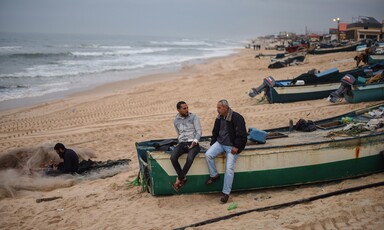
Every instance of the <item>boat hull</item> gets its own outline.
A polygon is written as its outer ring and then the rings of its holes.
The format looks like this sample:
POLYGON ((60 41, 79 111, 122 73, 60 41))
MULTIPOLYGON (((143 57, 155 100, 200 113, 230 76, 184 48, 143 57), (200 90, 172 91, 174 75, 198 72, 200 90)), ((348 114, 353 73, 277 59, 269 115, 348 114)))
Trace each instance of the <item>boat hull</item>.
POLYGON ((338 89, 340 85, 339 81, 334 83, 321 84, 309 85, 294 86, 278 87, 274 87, 270 89, 269 94, 270 103, 282 103, 299 101, 310 100, 320 99, 328 97, 330 93, 338 89))
MULTIPOLYGON (((372 135, 361 137, 355 137, 344 140, 337 141, 325 141, 306 144, 266 147, 253 147, 245 149, 240 155, 235 166, 235 173, 232 191, 237 191, 287 186, 337 180, 355 177, 383 171, 384 167, 384 161, 381 153, 384 149, 384 133, 372 135)), ((174 182, 177 176, 170 161, 170 155, 164 152, 148 151, 147 156, 148 168, 150 180, 150 191, 152 195, 164 195, 175 194, 175 191, 171 188, 170 183, 174 182)), ((217 170, 221 176, 221 180, 211 185, 205 185, 205 181, 208 179, 209 175, 204 153, 200 153, 196 158, 188 174, 188 183, 180 189, 179 193, 201 193, 218 192, 222 190, 225 167, 225 159, 224 155, 219 155, 216 159, 217 170)), ((182 166, 185 162, 186 158, 183 155, 179 160, 182 166)))
MULTIPOLYGON (((304 82, 304 85, 295 84, 293 85, 289 84, 293 81, 287 80, 282 80, 276 81, 275 85, 269 89, 266 93, 269 103, 282 103, 299 101, 308 100, 327 98, 331 92, 333 92, 338 89, 340 85, 340 81, 346 74, 350 74, 357 77, 366 77, 365 68, 357 68, 347 71, 340 72, 336 69, 332 69, 318 73, 314 75, 316 77, 311 77, 311 75, 303 74, 295 78, 296 81, 301 80, 304 82)), ((368 66, 370 67, 365 67, 367 71, 371 68, 377 68, 374 66, 368 66)))
POLYGON ((375 84, 372 84, 356 86, 353 86, 351 95, 347 94, 344 97, 347 102, 351 103, 355 103, 371 101, 377 101, 384 100, 384 83, 379 83, 375 84))
POLYGON ((344 47, 327 48, 314 49, 308 50, 308 53, 313 54, 323 54, 339 52, 344 52, 355 51, 358 44, 353 44, 355 45, 343 46, 344 47))
POLYGON ((384 63, 384 55, 369 55, 368 58, 368 64, 371 64, 384 63))

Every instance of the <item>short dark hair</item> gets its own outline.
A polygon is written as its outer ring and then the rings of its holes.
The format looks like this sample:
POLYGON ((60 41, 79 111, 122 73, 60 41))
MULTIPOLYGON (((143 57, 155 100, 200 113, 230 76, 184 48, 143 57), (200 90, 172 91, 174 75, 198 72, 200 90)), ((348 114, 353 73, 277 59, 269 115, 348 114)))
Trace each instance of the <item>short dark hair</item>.
POLYGON ((66 149, 64 145, 62 143, 58 143, 54 146, 54 150, 64 149, 65 150, 66 149))
POLYGON ((176 108, 179 109, 180 109, 182 104, 187 104, 187 103, 183 101, 179 101, 176 105, 176 108))

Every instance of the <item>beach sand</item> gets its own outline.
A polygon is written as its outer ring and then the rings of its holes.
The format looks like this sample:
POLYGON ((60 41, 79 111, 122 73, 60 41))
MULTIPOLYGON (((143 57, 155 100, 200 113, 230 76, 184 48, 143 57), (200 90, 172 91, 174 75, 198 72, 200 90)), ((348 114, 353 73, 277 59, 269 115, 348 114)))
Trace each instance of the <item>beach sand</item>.
MULTIPOLYGON (((307 55, 304 64, 278 69, 267 69, 271 57, 253 58, 261 51, 244 50, 229 57, 214 59, 202 64, 183 66, 180 72, 156 75, 106 85, 61 99, 27 107, 0 111, 0 151, 3 155, 15 148, 34 148, 41 145, 62 142, 68 147, 90 151, 97 156, 96 160, 103 160, 128 158, 132 160, 128 169, 112 177, 75 181, 71 178, 48 180, 11 171, 2 171, 1 180, 8 180, 5 190, 0 194, 0 228, 5 229, 171 229, 242 211, 288 202, 350 187, 383 181, 384 173, 338 182, 283 188, 232 193, 228 204, 219 204, 220 194, 201 194, 154 197, 137 187, 129 186, 127 182, 135 179, 139 171, 134 142, 152 139, 176 137, 172 122, 176 112, 175 104, 182 99, 189 104, 189 109, 200 117, 204 135, 210 135, 216 113, 216 102, 224 98, 228 100, 232 108, 244 116, 247 126, 265 129, 288 125, 291 118, 294 122, 301 118, 315 120, 337 115, 378 103, 372 102, 353 104, 342 103, 331 104, 325 99, 282 104, 269 104, 265 102, 257 102, 257 98, 251 98, 247 95, 249 88, 259 86, 265 77, 272 76, 277 80, 291 78, 314 68, 322 71, 334 67, 345 70, 355 67, 354 52, 319 55, 307 55), (62 196, 54 201, 37 203, 36 198, 62 196), (228 212, 227 207, 234 202, 238 204, 238 208, 228 212)), ((375 187, 281 209, 262 212, 254 212, 192 229, 381 229, 384 225, 384 187, 375 187)), ((264 54, 277 52, 261 50, 264 54)))

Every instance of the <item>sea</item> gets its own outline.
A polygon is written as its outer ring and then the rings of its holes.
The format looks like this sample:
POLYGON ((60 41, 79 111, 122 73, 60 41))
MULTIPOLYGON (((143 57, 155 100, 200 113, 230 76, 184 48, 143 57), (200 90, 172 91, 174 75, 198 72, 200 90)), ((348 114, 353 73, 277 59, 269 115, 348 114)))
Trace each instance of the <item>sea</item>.
POLYGON ((72 90, 80 91, 83 89, 111 82, 136 78, 152 73, 168 71, 176 71, 186 63, 196 63, 203 62, 211 58, 228 56, 237 52, 243 45, 242 41, 223 39, 206 39, 146 36, 110 35, 79 35, 57 34, 10 34, 0 33, 0 107, 2 102, 9 104, 16 100, 53 95, 59 95, 72 90))

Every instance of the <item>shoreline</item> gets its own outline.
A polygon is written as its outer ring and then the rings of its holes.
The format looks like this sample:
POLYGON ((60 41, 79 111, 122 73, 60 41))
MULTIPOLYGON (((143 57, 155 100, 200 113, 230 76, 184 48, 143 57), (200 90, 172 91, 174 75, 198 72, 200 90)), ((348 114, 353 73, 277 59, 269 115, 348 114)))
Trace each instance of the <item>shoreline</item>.
MULTIPOLYGON (((177 67, 167 67, 157 70, 149 70, 145 71, 141 74, 134 75, 134 73, 130 79, 122 79, 114 81, 100 83, 68 90, 50 93, 40 96, 13 99, 0 102, 0 112, 3 112, 28 108, 54 102, 60 100, 72 99, 77 97, 96 96, 105 96, 117 93, 121 93, 136 87, 139 87, 143 85, 170 81, 174 79, 181 78, 198 65, 203 65, 216 60, 229 58, 243 51, 239 49, 232 54, 225 56, 184 62, 177 67)), ((115 72, 97 73, 92 75, 114 75, 123 76, 133 74, 128 71, 122 71, 120 72, 115 72)))

